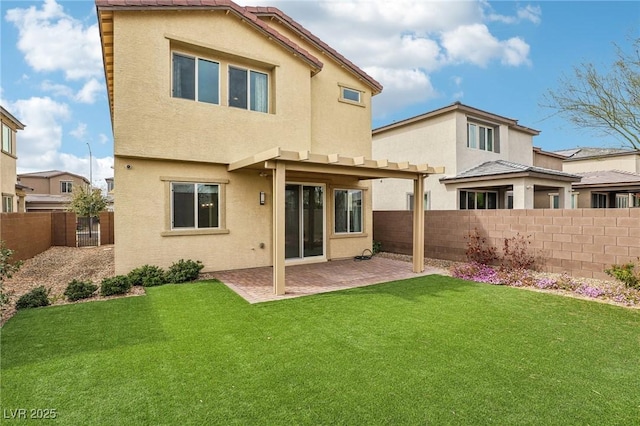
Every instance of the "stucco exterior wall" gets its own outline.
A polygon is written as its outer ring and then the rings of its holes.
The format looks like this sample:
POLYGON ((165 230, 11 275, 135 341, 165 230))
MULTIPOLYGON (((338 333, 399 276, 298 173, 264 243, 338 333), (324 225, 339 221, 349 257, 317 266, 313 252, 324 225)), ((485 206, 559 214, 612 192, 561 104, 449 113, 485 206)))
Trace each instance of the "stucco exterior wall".
POLYGON ((580 160, 571 160, 563 162, 563 171, 570 173, 588 172, 608 170, 618 170, 636 173, 640 173, 640 154, 630 154, 628 155, 619 155, 596 158, 587 158, 580 160))
POLYGON ((559 158, 539 153, 540 152, 533 151, 533 166, 540 167, 549 169, 563 171, 563 159, 559 158))
POLYGON ((21 176, 21 184, 29 187, 33 189, 33 191, 29 191, 28 194, 38 194, 61 195, 69 195, 66 193, 61 193, 61 182, 65 181, 72 182, 72 188, 84 185, 88 185, 88 182, 78 176, 67 174, 62 174, 50 178, 42 177, 21 176))

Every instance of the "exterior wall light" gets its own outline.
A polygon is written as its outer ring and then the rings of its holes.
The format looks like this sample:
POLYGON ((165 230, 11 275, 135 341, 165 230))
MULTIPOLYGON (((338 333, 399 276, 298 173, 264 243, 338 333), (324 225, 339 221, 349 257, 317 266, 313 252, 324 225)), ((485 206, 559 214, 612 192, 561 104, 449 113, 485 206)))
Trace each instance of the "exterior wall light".
POLYGON ((259 201, 260 205, 265 205, 266 201, 266 197, 265 192, 261 191, 259 194, 259 201))

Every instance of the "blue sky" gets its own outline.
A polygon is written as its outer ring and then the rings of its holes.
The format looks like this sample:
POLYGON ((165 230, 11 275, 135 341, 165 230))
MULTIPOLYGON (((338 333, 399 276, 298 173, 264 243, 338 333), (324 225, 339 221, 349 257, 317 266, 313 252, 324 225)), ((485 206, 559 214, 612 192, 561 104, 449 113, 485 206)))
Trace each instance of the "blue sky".
MULTIPOLYGON (((360 0, 322 1, 259 1, 238 1, 242 5, 272 5, 279 8, 380 81, 385 87, 383 93, 374 98, 373 123, 376 127, 442 107, 456 101, 518 120, 520 124, 543 131, 533 144, 548 151, 579 146, 621 146, 620 141, 575 128, 539 106, 545 91, 555 88, 562 74, 572 74, 572 67, 587 61, 605 69, 615 58, 614 42, 624 49, 630 47, 630 39, 640 37, 640 3, 629 1, 448 2, 360 0)), ((104 178, 112 175, 113 143, 94 5, 93 1, 1 1, 0 102, 28 127, 18 135, 18 173, 58 168, 89 176, 89 143, 92 149, 94 185, 104 185, 104 178)))

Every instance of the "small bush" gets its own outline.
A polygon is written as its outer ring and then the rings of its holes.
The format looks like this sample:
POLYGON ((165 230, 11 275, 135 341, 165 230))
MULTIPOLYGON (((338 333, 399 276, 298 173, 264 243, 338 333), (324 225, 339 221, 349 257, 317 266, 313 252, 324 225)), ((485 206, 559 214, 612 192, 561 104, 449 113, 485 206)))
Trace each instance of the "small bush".
POLYGON ((536 261, 535 255, 530 251, 529 246, 531 243, 530 236, 523 236, 518 233, 517 235, 511 238, 505 238, 503 245, 502 266, 506 268, 516 269, 520 270, 525 269, 533 269, 535 265, 536 261))
POLYGON ((107 296, 127 293, 132 286, 129 278, 125 275, 118 275, 118 276, 106 278, 102 280, 100 291, 101 296, 107 296))
POLYGON ((630 262, 626 264, 620 265, 614 264, 610 269, 606 269, 604 272, 625 284, 626 287, 640 289, 640 267, 636 266, 635 264, 630 262))
POLYGON ((170 283, 180 283, 190 281, 197 279, 200 271, 204 265, 200 261, 186 260, 181 259, 177 262, 173 263, 166 273, 166 281, 170 283))
POLYGON ((50 305, 50 302, 48 298, 49 292, 44 286, 40 286, 21 296, 18 300, 16 304, 16 309, 20 310, 20 309, 41 307, 50 305))
POLYGON ((372 250, 372 254, 374 254, 374 255, 381 252, 382 250, 382 242, 378 241, 373 241, 372 250))
POLYGON ((99 287, 90 281, 81 281, 75 279, 69 282, 63 294, 71 301, 75 301, 88 298, 92 296, 97 289, 99 287))
POLYGON ((145 265, 131 271, 128 275, 130 281, 133 286, 142 286, 146 287, 162 285, 166 283, 165 274, 164 270, 159 267, 151 265, 145 265))
POLYGON ((474 231, 469 233, 470 234, 464 238, 467 240, 467 248, 465 253, 469 262, 487 265, 493 264, 498 258, 497 252, 495 247, 487 244, 486 238, 482 237, 477 229, 474 229, 474 231))

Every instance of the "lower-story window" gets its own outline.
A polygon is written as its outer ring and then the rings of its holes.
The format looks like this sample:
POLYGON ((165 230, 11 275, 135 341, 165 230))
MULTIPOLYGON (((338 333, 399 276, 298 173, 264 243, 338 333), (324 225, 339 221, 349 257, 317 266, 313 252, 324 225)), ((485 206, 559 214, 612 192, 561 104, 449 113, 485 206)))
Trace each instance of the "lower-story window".
POLYGON ((592 193, 591 198, 591 207, 594 208, 607 208, 607 194, 601 193, 592 193))
POLYGON ((459 197, 460 210, 473 209, 497 209, 497 192, 485 191, 468 191, 460 191, 459 197))
POLYGON ((220 228, 220 207, 219 184, 214 184, 171 182, 172 206, 172 229, 182 229, 189 228, 193 229, 208 228, 220 228))
POLYGON ((2 199, 2 212, 6 213, 10 213, 13 212, 13 197, 11 196, 4 196, 3 194, 2 199))
POLYGON ((347 190, 339 189, 334 191, 335 223, 335 233, 363 233, 363 209, 362 205, 363 197, 363 191, 351 189, 347 190))

